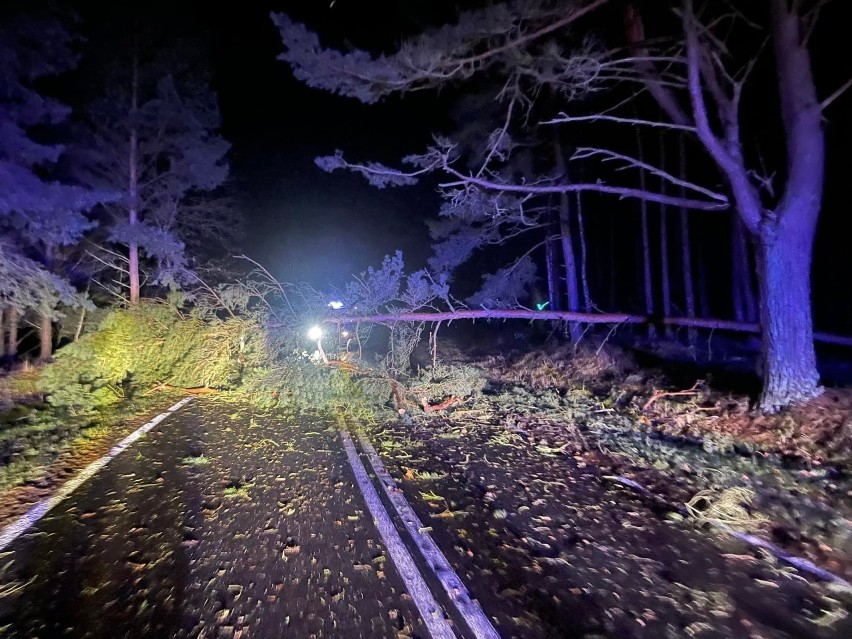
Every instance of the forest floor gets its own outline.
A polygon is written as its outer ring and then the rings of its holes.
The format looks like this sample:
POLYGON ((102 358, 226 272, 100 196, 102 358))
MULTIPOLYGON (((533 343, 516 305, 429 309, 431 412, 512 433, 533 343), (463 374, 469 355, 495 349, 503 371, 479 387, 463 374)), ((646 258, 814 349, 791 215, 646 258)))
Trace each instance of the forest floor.
MULTIPOLYGON (((638 365, 622 351, 609 347, 572 353, 566 347, 478 352, 441 345, 444 360, 478 366, 487 381, 482 394, 445 411, 363 426, 407 499, 503 637, 612 639, 673 637, 838 638, 852 635, 852 590, 820 580, 710 525, 717 521, 762 539, 852 582, 852 481, 849 474, 850 391, 833 388, 811 405, 772 417, 752 415, 746 396, 638 365)), ((172 416, 109 465, 13 544, 0 560, 0 637, 185 637, 428 637, 357 491, 334 424, 310 419, 291 420, 206 396, 172 416)), ((0 508, 9 517, 50 492, 85 459, 69 457, 77 445, 56 454, 43 475, 5 493, 0 508)), ((121 433, 100 431, 89 457, 109 447, 121 433)), ((174 398, 157 395, 147 399, 165 406, 174 398)))

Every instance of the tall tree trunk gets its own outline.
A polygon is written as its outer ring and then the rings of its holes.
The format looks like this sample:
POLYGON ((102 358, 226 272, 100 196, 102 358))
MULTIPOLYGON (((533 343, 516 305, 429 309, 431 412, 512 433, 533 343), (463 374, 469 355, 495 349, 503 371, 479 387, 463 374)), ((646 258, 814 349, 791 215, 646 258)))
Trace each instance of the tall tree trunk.
POLYGON ((580 275, 583 297, 583 307, 586 312, 591 312, 593 307, 588 278, 588 261, 585 228, 582 210, 581 193, 577 192, 577 214, 581 256, 580 259, 580 275))
MULTIPOLYGON (((570 211, 568 195, 564 192, 560 197, 559 219, 562 250, 565 267, 566 287, 566 297, 567 311, 579 311, 579 293, 577 283, 577 269, 570 225, 570 211)), ((570 331, 572 341, 577 342, 581 335, 580 325, 572 323, 570 331)))
POLYGON ((757 249, 760 286, 760 319, 763 330, 764 380, 761 408, 769 412, 818 396, 820 392, 813 337, 810 297, 810 266, 812 255, 812 244, 807 235, 766 225, 757 249))
MULTIPOLYGON (((664 204, 660 204, 659 236, 660 248, 661 292, 662 313, 666 317, 672 317, 670 270, 668 240, 668 207, 664 204)), ((660 168, 666 171, 665 137, 660 135, 660 168)), ((660 179, 660 192, 665 196, 667 183, 665 179, 660 179)), ((664 330, 668 337, 671 333, 671 327, 667 325, 664 330)))
MULTIPOLYGON (((570 205, 568 193, 559 193, 559 224, 563 257, 565 267, 566 287, 566 303, 568 311, 579 311, 580 306, 576 259, 574 250, 570 218, 570 205)), ((555 157, 556 171, 563 179, 567 180, 567 173, 561 143, 557 140, 554 151, 555 157)), ((579 324, 573 322, 570 327, 570 335, 573 342, 578 342, 582 334, 579 324)))
POLYGON ((48 314, 44 314, 41 316, 40 327, 40 352, 39 359, 43 361, 47 360, 51 357, 52 351, 53 329, 52 331, 52 317, 48 314))
POLYGON ((704 32, 691 0, 683 0, 681 16, 686 42, 687 90, 690 108, 689 115, 661 80, 660 73, 648 59, 642 18, 636 4, 628 3, 625 9, 626 35, 638 74, 649 91, 674 124, 692 127, 699 142, 727 181, 737 213, 756 242, 760 318, 763 334, 764 388, 760 403, 762 409, 770 412, 820 395, 814 347, 810 290, 810 272, 814 235, 822 202, 825 167, 825 139, 822 124, 823 110, 846 89, 845 85, 822 102, 818 99, 808 51, 810 20, 804 19, 805 3, 782 0, 766 0, 769 10, 769 30, 774 56, 787 163, 786 180, 780 200, 769 210, 763 207, 760 193, 747 166, 740 135, 740 87, 725 94, 726 75, 715 70, 711 52, 704 41, 704 32))
POLYGON ((763 410, 772 412, 784 407, 809 400, 821 394, 814 344, 810 281, 814 237, 822 201, 825 164, 825 140, 822 125, 822 107, 817 96, 803 23, 796 4, 791 8, 786 0, 770 0, 770 20, 787 154, 787 180, 784 193, 772 217, 766 214, 757 230, 758 271, 760 283, 760 317, 763 330, 764 386, 760 404, 763 410))
MULTIPOLYGON (((646 199, 640 199, 641 227, 642 255, 643 281, 643 291, 645 306, 645 314, 650 317, 654 315, 654 299, 651 262, 651 253, 648 223, 648 205, 646 199)), ((647 191, 646 169, 639 168, 639 187, 642 192, 647 191)), ((644 162, 641 136, 637 127, 636 136, 638 151, 638 158, 640 162, 644 162)), ((648 323, 648 335, 653 338, 656 334, 656 326, 652 323, 648 323)))
MULTIPOLYGON (((696 314, 695 292, 693 284, 691 248, 688 209, 681 207, 680 212, 680 232, 683 284, 686 311, 687 317, 694 318, 696 314)), ((686 155, 684 138, 680 135, 679 148, 680 179, 686 181, 686 155)), ((695 329, 689 329, 688 333, 690 345, 695 343, 697 335, 695 329)), ((681 186, 681 196, 685 196, 685 189, 681 186)))
POLYGON ((560 310, 559 297, 559 278, 557 272, 558 264, 556 258, 555 241, 548 227, 548 235, 545 241, 546 275, 547 273, 548 296, 549 306, 551 310, 560 310))
POLYGON ((7 313, 8 319, 8 324, 7 333, 8 339, 6 351, 7 356, 13 359, 17 357, 18 353, 18 338, 19 316, 18 310, 14 308, 10 308, 7 313))
MULTIPOLYGON (((138 132, 135 124, 130 130, 129 151, 129 181, 128 185, 129 205, 129 223, 132 227, 138 223, 138 208, 139 204, 138 189, 138 132)), ((130 243, 128 248, 129 270, 130 305, 138 304, 140 294, 139 259, 139 246, 135 243, 130 243)), ((134 118, 138 108, 138 46, 134 43, 131 98, 131 113, 134 118)))

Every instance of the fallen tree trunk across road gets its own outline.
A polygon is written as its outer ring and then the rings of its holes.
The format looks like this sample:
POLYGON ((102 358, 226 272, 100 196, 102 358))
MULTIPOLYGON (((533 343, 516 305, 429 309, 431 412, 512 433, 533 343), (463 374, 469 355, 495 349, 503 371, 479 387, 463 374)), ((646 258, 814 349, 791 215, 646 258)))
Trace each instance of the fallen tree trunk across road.
MULTIPOLYGON (((392 324, 399 322, 439 322, 459 320, 498 319, 539 320, 575 322, 590 324, 660 324, 664 325, 752 333, 761 333, 760 324, 708 318, 669 317, 655 317, 633 314, 597 313, 542 311, 523 309, 464 309, 455 311, 429 312, 408 312, 359 316, 341 316, 325 318, 324 322, 333 324, 358 323, 392 324)), ((819 342, 852 347, 852 336, 842 336, 819 332, 814 332, 814 339, 819 342)))

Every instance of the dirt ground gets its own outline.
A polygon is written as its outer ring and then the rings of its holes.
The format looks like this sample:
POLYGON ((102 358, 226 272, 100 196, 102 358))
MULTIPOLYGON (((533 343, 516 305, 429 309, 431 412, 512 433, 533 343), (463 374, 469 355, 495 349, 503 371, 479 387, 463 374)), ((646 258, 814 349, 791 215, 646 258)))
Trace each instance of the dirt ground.
POLYGON ((606 479, 607 472, 627 472, 625 467, 609 470, 592 462, 581 446, 539 437, 485 400, 454 415, 411 426, 395 425, 373 433, 407 497, 462 568, 462 574, 486 609, 496 610, 506 637, 843 637, 850 629, 847 616, 849 601, 823 584, 811 583, 800 574, 741 543, 706 532, 672 514, 664 504, 648 500, 606 479))

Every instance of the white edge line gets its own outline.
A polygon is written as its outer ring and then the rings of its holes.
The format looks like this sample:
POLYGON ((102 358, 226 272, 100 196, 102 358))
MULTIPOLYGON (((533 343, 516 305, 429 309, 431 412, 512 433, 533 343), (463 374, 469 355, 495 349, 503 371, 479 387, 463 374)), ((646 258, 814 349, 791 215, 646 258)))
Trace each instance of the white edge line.
POLYGON ((433 639, 457 639, 439 606, 399 535, 367 474, 366 469, 359 458, 350 435, 341 429, 340 434, 348 460, 365 501, 393 562, 403 580, 408 591, 420 613, 433 639))
POLYGON ((110 449, 110 451, 84 468, 81 472, 65 483, 50 497, 40 500, 16 520, 3 528, 0 532, 0 551, 2 551, 30 527, 37 522, 81 485, 109 463, 113 459, 155 426, 173 413, 192 401, 193 397, 187 397, 175 404, 165 411, 131 433, 110 449))
POLYGON ((387 495, 424 558, 438 578, 447 594, 474 634, 479 639, 500 639, 500 636, 484 612, 479 603, 472 599, 469 592, 442 552, 431 537, 386 469, 376 451, 364 433, 359 431, 358 435, 359 441, 387 495))

